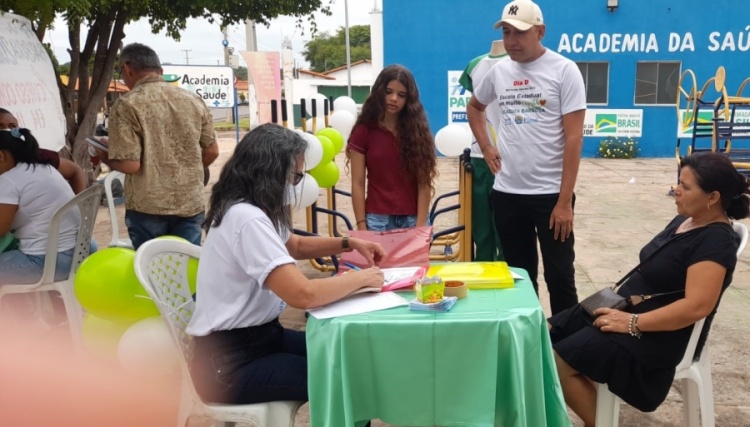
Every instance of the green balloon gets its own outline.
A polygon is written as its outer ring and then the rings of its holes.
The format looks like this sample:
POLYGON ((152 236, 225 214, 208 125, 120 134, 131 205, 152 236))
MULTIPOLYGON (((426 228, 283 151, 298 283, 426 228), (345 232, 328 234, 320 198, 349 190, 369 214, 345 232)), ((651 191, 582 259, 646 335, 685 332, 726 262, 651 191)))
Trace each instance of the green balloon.
POLYGON ((328 161, 327 163, 323 163, 308 172, 317 182, 320 188, 331 188, 336 184, 340 176, 340 172, 338 167, 334 161, 328 161))
POLYGON ((82 323, 82 339, 84 348, 92 355, 103 360, 112 361, 117 360, 117 353, 119 341, 125 331, 135 322, 131 321, 109 320, 98 317, 90 313, 86 313, 82 323))
POLYGON ((321 135, 316 135, 320 142, 323 148, 323 155, 321 160, 319 164, 316 168, 323 164, 331 162, 334 158, 337 152, 333 143, 328 137, 321 135))
POLYGON ((134 321, 159 315, 158 309, 141 285, 135 274, 134 267, 135 250, 111 247, 97 251, 84 260, 76 274, 74 288, 76 296, 82 307, 87 311, 98 317, 109 320, 134 321))
POLYGON ((344 141, 343 137, 339 131, 331 127, 327 127, 320 130, 315 136, 324 136, 331 140, 334 146, 335 154, 341 152, 344 146, 344 141))

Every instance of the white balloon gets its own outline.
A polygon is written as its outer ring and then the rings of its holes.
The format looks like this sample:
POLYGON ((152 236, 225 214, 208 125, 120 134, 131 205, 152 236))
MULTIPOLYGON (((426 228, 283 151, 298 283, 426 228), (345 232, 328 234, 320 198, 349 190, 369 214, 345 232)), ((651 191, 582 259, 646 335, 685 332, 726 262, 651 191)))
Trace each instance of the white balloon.
POLYGON ((305 163, 304 167, 305 171, 309 171, 319 165, 322 159, 323 155, 323 147, 319 139, 313 135, 308 133, 302 132, 303 137, 308 144, 304 157, 305 157, 305 163))
MULTIPOLYGON (((320 191, 317 181, 309 173, 305 173, 304 178, 295 187, 294 199, 292 202, 292 206, 294 210, 304 209, 317 201, 320 191)), ((322 154, 322 147, 321 152, 322 154)))
POLYGON ((356 115, 348 111, 344 110, 337 110, 329 117, 329 125, 340 132, 345 141, 346 141, 351 133, 353 127, 356 121, 356 115))
POLYGON ((155 378, 180 374, 180 360, 182 356, 173 341, 167 325, 161 317, 150 317, 137 322, 128 328, 119 341, 117 354, 119 363, 122 369, 128 373, 144 377, 155 378))
POLYGON ((458 124, 449 124, 438 131, 435 137, 435 143, 437 148, 444 156, 451 157, 460 156, 465 148, 470 148, 472 136, 471 133, 462 126, 458 124))
POLYGON ((334 111, 347 111, 353 114, 356 119, 358 114, 356 102, 349 96, 340 96, 334 100, 334 111))

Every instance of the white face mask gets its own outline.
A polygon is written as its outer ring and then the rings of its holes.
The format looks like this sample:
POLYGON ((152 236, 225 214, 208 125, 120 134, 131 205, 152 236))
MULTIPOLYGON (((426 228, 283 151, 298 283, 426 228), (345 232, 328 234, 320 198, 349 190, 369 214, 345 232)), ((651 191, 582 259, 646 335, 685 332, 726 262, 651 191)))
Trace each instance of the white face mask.
POLYGON ((284 194, 284 205, 289 206, 294 206, 297 202, 297 196, 295 190, 295 186, 288 182, 287 182, 285 187, 284 194))

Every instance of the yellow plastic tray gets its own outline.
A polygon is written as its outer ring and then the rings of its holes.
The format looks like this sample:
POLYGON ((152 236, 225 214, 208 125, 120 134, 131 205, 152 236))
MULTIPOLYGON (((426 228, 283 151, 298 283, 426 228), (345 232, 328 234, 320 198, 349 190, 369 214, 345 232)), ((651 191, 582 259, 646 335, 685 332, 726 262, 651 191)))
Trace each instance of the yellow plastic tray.
POLYGON ((452 262, 448 263, 441 263, 431 264, 426 276, 439 276, 444 281, 453 280, 457 280, 465 282, 469 289, 483 289, 514 288, 514 280, 506 262, 452 262))

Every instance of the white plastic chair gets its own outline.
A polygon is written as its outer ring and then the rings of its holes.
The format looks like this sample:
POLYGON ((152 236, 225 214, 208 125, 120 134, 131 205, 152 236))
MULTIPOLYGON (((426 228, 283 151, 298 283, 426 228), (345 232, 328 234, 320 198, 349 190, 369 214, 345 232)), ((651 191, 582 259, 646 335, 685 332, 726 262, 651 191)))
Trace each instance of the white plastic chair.
POLYGON ((119 225, 112 188, 115 181, 119 181, 124 189, 125 174, 117 171, 110 171, 104 179, 104 186, 111 226, 112 234, 108 247, 119 247, 133 249, 133 246, 131 240, 126 238, 121 239, 119 233, 119 225))
POLYGON ((73 340, 74 348, 80 349, 82 342, 81 332, 83 317, 83 311, 75 296, 73 287, 75 275, 80 265, 89 254, 92 235, 103 189, 101 185, 95 184, 80 193, 56 211, 51 220, 49 227, 45 256, 45 262, 42 276, 36 284, 8 284, 0 285, 0 300, 4 295, 11 294, 33 293, 53 291, 60 292, 65 308, 69 326, 73 340), (56 264, 58 252, 58 240, 60 223, 64 214, 70 210, 78 208, 81 219, 69 276, 64 281, 54 282, 56 264))
POLYGON ((215 420, 217 426, 223 426, 227 423, 248 422, 260 427, 293 427, 296 411, 305 402, 293 401, 282 401, 243 405, 206 403, 202 402, 194 387, 188 368, 188 361, 191 356, 192 337, 185 332, 194 310, 195 305, 187 280, 187 265, 190 258, 198 259, 200 255, 200 247, 181 241, 156 239, 146 242, 137 250, 134 263, 136 275, 149 295, 156 303, 162 316, 167 324, 175 344, 179 347, 183 356, 181 360, 182 383, 178 422, 178 427, 184 427, 190 415, 205 415, 215 420))
MULTIPOLYGON (((705 342, 698 358, 694 358, 697 345, 706 319, 701 319, 695 323, 684 356, 677 366, 674 381, 679 381, 684 400, 683 409, 684 420, 689 427, 714 427, 715 423, 711 366, 708 348, 708 341, 705 342)), ((619 410, 621 398, 610 392, 606 384, 597 384, 597 401, 595 425, 599 427, 616 427, 619 422, 619 410)), ((747 244, 748 238, 748 228, 742 223, 735 221, 731 224, 741 240, 737 252, 738 259, 747 244)))

